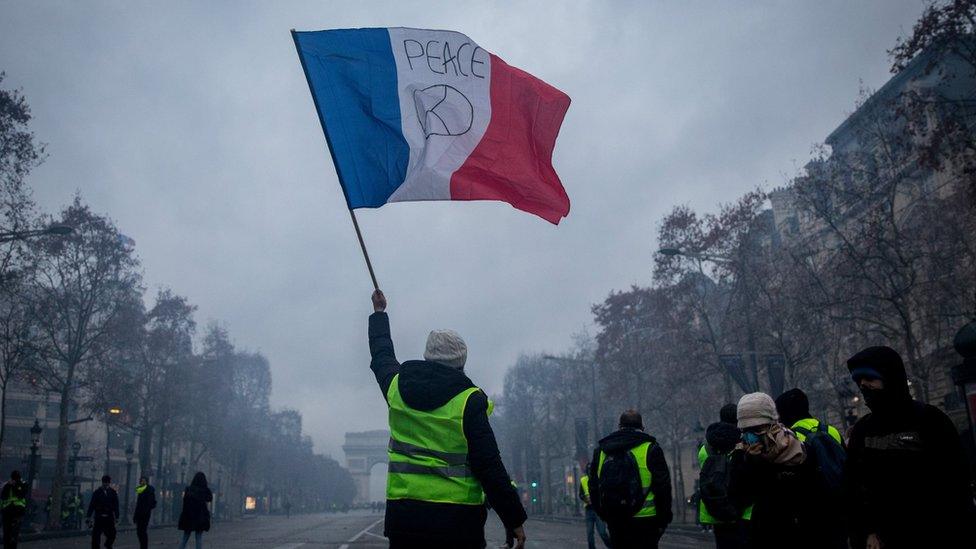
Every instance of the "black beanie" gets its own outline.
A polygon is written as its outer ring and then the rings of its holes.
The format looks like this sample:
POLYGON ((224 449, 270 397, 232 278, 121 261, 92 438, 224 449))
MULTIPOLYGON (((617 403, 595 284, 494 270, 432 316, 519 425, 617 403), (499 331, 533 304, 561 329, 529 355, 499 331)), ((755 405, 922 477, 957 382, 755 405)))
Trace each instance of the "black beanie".
POLYGON ((720 410, 720 421, 727 424, 736 425, 737 423, 737 407, 735 403, 730 403, 723 406, 720 410))
POLYGON ((777 411, 783 424, 789 427, 799 421, 810 417, 808 397, 801 389, 795 388, 787 391, 782 394, 775 400, 777 411))

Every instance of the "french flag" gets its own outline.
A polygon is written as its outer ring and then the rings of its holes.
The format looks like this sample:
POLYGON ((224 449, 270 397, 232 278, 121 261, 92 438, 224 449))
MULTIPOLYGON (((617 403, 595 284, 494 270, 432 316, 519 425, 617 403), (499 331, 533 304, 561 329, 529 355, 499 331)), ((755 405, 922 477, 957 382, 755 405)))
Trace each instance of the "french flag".
POLYGON ((402 28, 366 28, 292 33, 349 208, 376 208, 390 202, 433 200, 499 200, 556 224, 569 213, 570 201, 551 163, 555 141, 571 99, 566 94, 481 48, 464 34, 449 31, 402 28))

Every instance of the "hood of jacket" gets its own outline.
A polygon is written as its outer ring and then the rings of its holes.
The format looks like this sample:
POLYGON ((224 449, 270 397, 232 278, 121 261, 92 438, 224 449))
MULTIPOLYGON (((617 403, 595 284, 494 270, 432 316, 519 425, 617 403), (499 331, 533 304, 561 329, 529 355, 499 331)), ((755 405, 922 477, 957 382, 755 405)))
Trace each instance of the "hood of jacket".
POLYGON ((441 407, 464 390, 475 386, 473 382, 460 370, 437 362, 416 360, 405 362, 401 365, 398 384, 400 393, 405 403, 412 408, 423 411, 429 411, 441 407))
POLYGON ((912 397, 908 385, 906 370, 901 357, 895 350, 885 346, 868 347, 850 358, 847 363, 852 375, 857 371, 872 370, 880 374, 883 384, 883 389, 867 392, 862 389, 866 403, 873 413, 885 415, 892 413, 897 413, 911 408, 912 397))
POLYGON ((645 442, 656 443, 656 439, 652 436, 640 430, 627 428, 616 431, 605 437, 599 441, 599 445, 600 449, 607 453, 629 450, 645 442))
POLYGON ((740 430, 733 425, 723 422, 717 422, 708 426, 705 437, 708 445, 717 453, 724 454, 733 450, 739 441, 741 434, 740 430))

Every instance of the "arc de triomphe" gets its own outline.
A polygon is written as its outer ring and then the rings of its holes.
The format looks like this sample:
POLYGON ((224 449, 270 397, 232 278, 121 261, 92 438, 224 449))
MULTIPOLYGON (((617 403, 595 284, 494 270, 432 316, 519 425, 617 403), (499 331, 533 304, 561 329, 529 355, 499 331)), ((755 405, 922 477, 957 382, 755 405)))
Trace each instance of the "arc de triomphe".
POLYGON ((369 502, 369 482, 370 472, 374 464, 388 462, 387 450, 390 437, 389 430, 374 430, 363 432, 346 432, 345 437, 345 442, 342 448, 346 458, 346 467, 356 484, 357 490, 356 502, 369 502))

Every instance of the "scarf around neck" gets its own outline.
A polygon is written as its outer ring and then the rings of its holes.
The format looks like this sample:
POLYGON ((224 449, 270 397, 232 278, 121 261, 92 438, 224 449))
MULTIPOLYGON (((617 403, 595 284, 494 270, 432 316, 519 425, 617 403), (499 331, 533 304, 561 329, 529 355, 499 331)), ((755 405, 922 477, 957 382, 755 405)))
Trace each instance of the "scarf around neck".
POLYGON ((747 453, 756 456, 770 463, 781 464, 792 466, 801 464, 805 461, 806 455, 803 445, 797 438, 794 433, 778 422, 770 426, 760 441, 746 448, 747 453))

